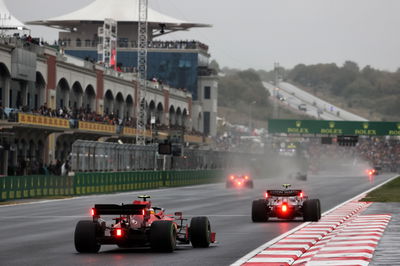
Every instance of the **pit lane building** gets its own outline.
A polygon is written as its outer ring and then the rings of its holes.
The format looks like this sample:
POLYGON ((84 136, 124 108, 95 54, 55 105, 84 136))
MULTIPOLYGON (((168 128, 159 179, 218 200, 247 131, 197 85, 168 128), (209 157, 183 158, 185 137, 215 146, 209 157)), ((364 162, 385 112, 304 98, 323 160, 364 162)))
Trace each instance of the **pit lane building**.
MULTIPOLYGON (((147 74, 148 78, 154 78, 175 88, 180 88, 188 91, 192 94, 193 100, 191 118, 195 124, 199 123, 202 132, 207 135, 216 136, 217 99, 217 78, 209 68, 209 62, 210 56, 207 45, 197 41, 157 41, 155 37, 179 31, 186 31, 192 28, 211 27, 211 25, 184 21, 165 15, 149 8, 148 13, 148 61, 147 74)), ((104 23, 105 19, 114 19, 117 23, 117 61, 121 68, 129 71, 137 66, 138 6, 138 0, 120 0, 116 1, 102 0, 96 0, 84 8, 62 16, 48 19, 28 22, 29 25, 40 25, 65 30, 59 33, 59 42, 65 54, 84 59, 92 59, 97 60, 99 40, 98 30, 104 23)))
MULTIPOLYGON (((83 107, 100 115, 114 113, 122 122, 129 117, 135 119, 137 103, 136 72, 118 72, 86 59, 96 53, 96 34, 98 26, 103 25, 105 17, 117 19, 119 28, 118 59, 126 69, 135 66, 137 49, 135 45, 137 22, 135 15, 136 1, 120 0, 117 6, 112 5, 112 1, 98 0, 83 9, 56 19, 31 22, 27 24, 44 25, 72 31, 59 33, 63 45, 60 49, 44 46, 9 36, 1 36, 0 41, 0 105, 2 110, 0 122, 0 175, 6 175, 10 168, 14 168, 23 160, 49 163, 55 160, 65 160, 71 151, 71 146, 77 139, 96 140, 122 139, 124 142, 133 143, 136 133, 134 125, 117 125, 74 120, 66 118, 44 116, 34 112, 44 105, 54 110, 65 107, 71 110, 83 107)), ((216 132, 217 80, 208 66, 208 47, 198 42, 155 42, 154 38, 162 32, 166 33, 209 25, 182 22, 149 9, 149 40, 153 40, 149 44, 149 77, 154 76, 159 81, 148 83, 146 99, 148 118, 153 117, 159 127, 145 131, 148 139, 162 140, 180 135, 185 142, 194 143, 201 143, 209 140, 203 136, 213 136, 216 132)))

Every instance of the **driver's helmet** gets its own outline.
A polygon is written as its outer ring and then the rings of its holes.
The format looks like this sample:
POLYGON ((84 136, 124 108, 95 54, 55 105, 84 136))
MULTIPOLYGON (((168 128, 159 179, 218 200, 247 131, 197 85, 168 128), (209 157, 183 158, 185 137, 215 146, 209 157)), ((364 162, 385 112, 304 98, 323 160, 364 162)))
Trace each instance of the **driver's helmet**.
POLYGON ((149 213, 154 215, 155 213, 154 209, 152 208, 147 209, 149 210, 149 213))

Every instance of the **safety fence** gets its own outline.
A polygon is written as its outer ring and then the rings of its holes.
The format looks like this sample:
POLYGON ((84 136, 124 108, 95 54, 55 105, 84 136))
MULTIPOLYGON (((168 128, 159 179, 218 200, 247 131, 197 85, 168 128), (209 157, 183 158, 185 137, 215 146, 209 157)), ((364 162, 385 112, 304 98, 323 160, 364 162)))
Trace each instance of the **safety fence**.
POLYGON ((78 173, 74 176, 12 176, 0 177, 0 201, 22 199, 40 197, 63 196, 74 196, 106 193, 121 192, 150 189, 155 189, 163 187, 175 187, 220 182, 224 179, 223 170, 187 170, 183 171, 145 171, 123 172, 95 173, 78 173))

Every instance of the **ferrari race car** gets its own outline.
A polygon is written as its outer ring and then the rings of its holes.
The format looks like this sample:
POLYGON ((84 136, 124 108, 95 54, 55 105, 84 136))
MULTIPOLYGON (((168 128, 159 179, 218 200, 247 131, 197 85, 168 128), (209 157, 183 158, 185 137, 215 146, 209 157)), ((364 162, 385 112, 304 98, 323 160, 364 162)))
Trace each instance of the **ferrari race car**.
POLYGON ((282 190, 267 190, 263 199, 254 200, 252 204, 252 222, 266 222, 270 217, 274 217, 282 219, 291 220, 297 217, 303 217, 303 221, 318 221, 321 217, 320 199, 309 199, 302 190, 294 189, 289 189, 291 185, 289 184, 284 184, 282 190))
POLYGON ((181 212, 177 212, 173 215, 168 215, 164 213, 164 209, 152 206, 151 201, 147 201, 150 196, 145 195, 138 197, 142 200, 136 200, 131 204, 96 204, 91 210, 92 220, 82 220, 77 223, 74 236, 74 241, 76 250, 81 253, 97 253, 100 249, 102 245, 116 245, 121 248, 126 248, 148 246, 157 251, 166 252, 173 252, 177 244, 191 244, 195 248, 204 248, 209 247, 210 243, 214 243, 216 234, 211 231, 210 223, 207 217, 193 217, 188 225, 181 212), (113 219, 114 223, 109 224, 100 217, 103 215, 115 215, 113 219))
POLYGON ((379 175, 380 174, 380 170, 383 169, 379 166, 376 166, 370 169, 367 169, 366 172, 368 175, 369 176, 379 175))
POLYGON ((226 181, 226 188, 230 188, 235 187, 239 188, 243 187, 250 188, 252 189, 254 186, 253 181, 250 177, 249 175, 243 174, 238 175, 232 174, 230 175, 229 175, 226 181))

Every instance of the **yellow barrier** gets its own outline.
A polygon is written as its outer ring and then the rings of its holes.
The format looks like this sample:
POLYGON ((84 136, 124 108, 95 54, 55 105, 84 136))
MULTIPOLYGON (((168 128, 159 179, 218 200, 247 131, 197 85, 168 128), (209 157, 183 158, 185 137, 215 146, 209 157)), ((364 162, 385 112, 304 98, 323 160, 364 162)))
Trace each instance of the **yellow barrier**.
MULTIPOLYGON (((122 134, 125 136, 136 136, 136 130, 135 128, 125 127, 124 127, 122 131, 122 134)), ((146 130, 145 135, 147 137, 152 137, 152 132, 150 130, 146 130)))
POLYGON ((37 115, 21 113, 18 113, 18 121, 20 124, 35 125, 50 127, 63 128, 67 129, 70 128, 68 119, 57 118, 53 117, 49 117, 37 115))
POLYGON ((136 136, 136 130, 135 128, 125 127, 124 126, 122 133, 123 135, 128 136, 136 136))
POLYGON ((203 138, 202 136, 190 135, 186 135, 184 136, 184 140, 185 142, 196 143, 201 143, 203 142, 203 138))
POLYGON ((99 132, 115 134, 116 132, 116 127, 115 125, 101 124, 102 123, 87 122, 79 121, 79 127, 78 125, 79 130, 83 130, 95 132, 99 132))

